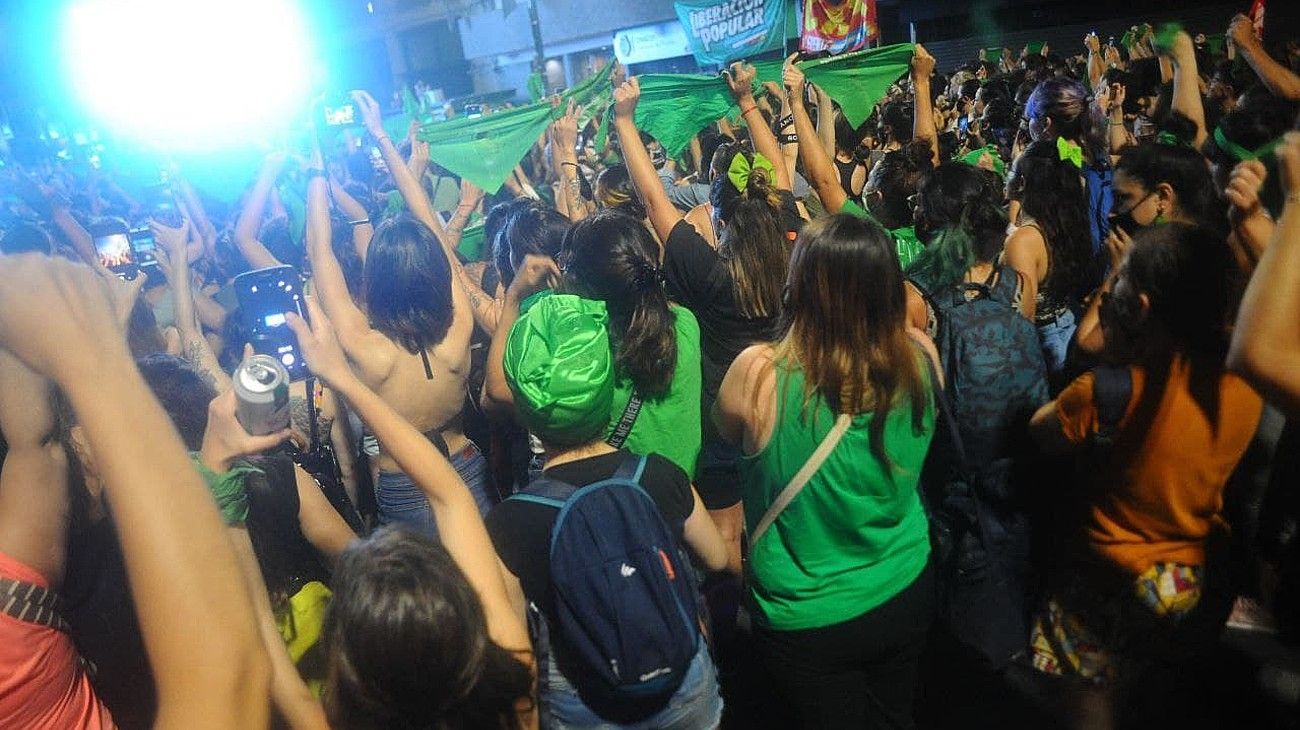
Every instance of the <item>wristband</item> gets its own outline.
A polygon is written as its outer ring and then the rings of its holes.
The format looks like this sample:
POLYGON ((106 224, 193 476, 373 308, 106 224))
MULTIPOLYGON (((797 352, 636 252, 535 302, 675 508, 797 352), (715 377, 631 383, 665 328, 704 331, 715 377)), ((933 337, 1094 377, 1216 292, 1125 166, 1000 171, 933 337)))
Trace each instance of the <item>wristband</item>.
POLYGON ((749 113, 757 109, 757 105, 752 105, 747 108, 741 109, 741 117, 743 117, 749 113))
POLYGON ((575 168, 580 168, 580 165, 577 163, 569 161, 563 161, 560 166, 571 166, 575 168))
POLYGON ((787 114, 779 120, 777 125, 779 129, 783 129, 786 127, 791 126, 795 124, 795 120, 793 114, 787 114))
POLYGON ((348 221, 349 225, 354 227, 356 226, 368 224, 371 222, 369 218, 364 218, 362 219, 352 220, 348 221))
POLYGON ((781 144, 797 144, 799 140, 798 134, 791 133, 793 134, 783 134, 778 137, 781 144))

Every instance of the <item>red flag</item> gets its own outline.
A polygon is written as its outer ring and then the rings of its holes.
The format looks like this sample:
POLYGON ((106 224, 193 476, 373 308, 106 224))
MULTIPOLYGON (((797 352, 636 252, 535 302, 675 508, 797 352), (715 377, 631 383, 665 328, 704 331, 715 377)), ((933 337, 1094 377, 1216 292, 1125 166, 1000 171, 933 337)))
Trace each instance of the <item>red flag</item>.
POLYGON ((878 28, 876 18, 876 0, 802 0, 800 7, 800 50, 809 53, 829 52, 835 54, 857 50, 878 39, 878 28))
POLYGON ((1266 0, 1254 0, 1251 7, 1249 15, 1253 23, 1255 35, 1260 39, 1264 39, 1265 21, 1265 12, 1266 0))

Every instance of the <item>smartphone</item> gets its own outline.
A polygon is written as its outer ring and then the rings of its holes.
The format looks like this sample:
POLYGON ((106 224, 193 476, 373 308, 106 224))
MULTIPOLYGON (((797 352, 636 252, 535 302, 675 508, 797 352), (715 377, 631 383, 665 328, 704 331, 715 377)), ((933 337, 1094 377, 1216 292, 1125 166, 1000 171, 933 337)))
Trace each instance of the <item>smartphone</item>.
POLYGON ((323 107, 323 111, 324 121, 327 126, 350 126, 356 124, 356 112, 355 105, 351 103, 344 103, 334 106, 327 105, 323 107))
POLYGON ((959 133, 963 135, 967 134, 969 132, 970 124, 970 117, 964 116, 958 119, 958 125, 959 133))
POLYGON ((159 266, 156 256, 156 243, 151 229, 147 225, 132 229, 129 233, 129 239, 139 267, 159 266))
POLYGON ((286 314, 292 312, 306 318, 306 312, 302 297, 303 287, 301 275, 294 266, 283 265, 243 273, 235 278, 233 284, 241 312, 242 322, 249 335, 249 340, 256 353, 272 356, 285 366, 292 380, 303 380, 309 373, 301 354, 294 334, 287 324, 286 314))
POLYGON ((139 268, 128 233, 113 233, 94 238, 96 252, 102 265, 125 280, 135 280, 139 268))
POLYGON ((464 108, 464 115, 469 118, 478 118, 482 116, 483 112, 483 105, 479 104, 466 104, 464 108))

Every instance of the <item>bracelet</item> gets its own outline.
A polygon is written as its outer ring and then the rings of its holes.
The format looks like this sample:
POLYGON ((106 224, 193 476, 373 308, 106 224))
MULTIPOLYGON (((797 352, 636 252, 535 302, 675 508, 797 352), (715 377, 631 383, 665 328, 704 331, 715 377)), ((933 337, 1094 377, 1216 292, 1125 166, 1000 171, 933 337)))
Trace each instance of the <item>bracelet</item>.
POLYGON ((750 107, 741 110, 741 117, 743 117, 749 113, 757 109, 757 105, 751 105, 750 107))
POLYGON ((779 140, 781 144, 797 144, 799 140, 798 134, 793 133, 791 134, 785 134, 779 135, 779 140))
POLYGON ((569 161, 562 161, 560 166, 571 166, 580 169, 580 165, 577 163, 569 161))
POLYGON ((348 224, 353 227, 361 225, 369 224, 371 222, 369 218, 363 218, 361 219, 353 220, 349 220, 348 224))

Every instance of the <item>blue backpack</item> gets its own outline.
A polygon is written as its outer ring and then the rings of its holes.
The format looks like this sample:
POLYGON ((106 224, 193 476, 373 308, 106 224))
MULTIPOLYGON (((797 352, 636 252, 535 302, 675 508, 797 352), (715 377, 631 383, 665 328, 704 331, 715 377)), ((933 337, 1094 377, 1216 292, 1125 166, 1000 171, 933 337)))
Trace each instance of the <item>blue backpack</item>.
POLYGON ((555 614, 546 618, 552 643, 561 643, 600 683, 592 689, 604 697, 634 701, 669 696, 680 686, 699 646, 698 613, 688 566, 683 565, 675 540, 652 498, 640 485, 647 458, 629 453, 612 478, 581 487, 543 477, 509 498, 543 504, 560 510, 551 534, 550 568, 555 614))
POLYGON ((1018 489, 1027 459, 1016 451, 1031 414, 1048 399, 1046 369, 1033 325, 1013 305, 1019 277, 1014 269, 1002 265, 984 283, 962 284, 924 295, 939 321, 935 340, 946 381, 943 390, 936 390, 939 421, 921 479, 923 502, 930 518, 932 548, 941 590, 939 615, 948 630, 989 668, 1000 669, 1027 648, 1029 532, 1028 515, 1018 489))

